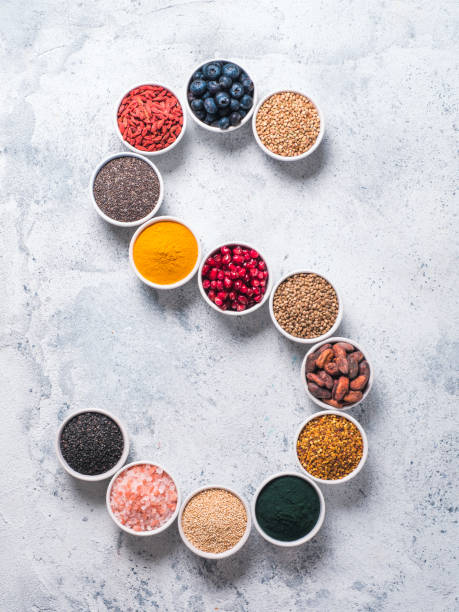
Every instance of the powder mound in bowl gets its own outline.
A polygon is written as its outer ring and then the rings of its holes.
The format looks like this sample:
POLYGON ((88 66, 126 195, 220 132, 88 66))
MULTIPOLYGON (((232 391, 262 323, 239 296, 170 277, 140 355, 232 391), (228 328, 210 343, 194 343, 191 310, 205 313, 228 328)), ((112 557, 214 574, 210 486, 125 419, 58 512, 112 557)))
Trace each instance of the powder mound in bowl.
POLYGON ((339 303, 337 295, 331 284, 321 276, 313 273, 298 273, 290 276, 278 286, 273 297, 273 312, 278 323, 286 332, 292 336, 304 339, 315 338, 320 336, 327 332, 334 324, 338 315, 339 303))
POLYGON ((64 459, 73 470, 81 474, 93 476, 107 472, 117 464, 121 457, 124 447, 124 440, 121 430, 114 420, 103 414, 96 412, 87 412, 76 415, 63 428, 59 442, 61 452, 64 459))
POLYGON ((182 528, 187 539, 198 549, 204 552, 219 554, 231 549, 239 542, 244 535, 247 525, 247 517, 245 506, 237 496, 224 489, 215 488, 202 491, 193 496, 187 504, 182 515, 182 528))
POLYGON ((356 425, 346 418, 338 415, 331 414, 315 418, 308 422, 299 435, 297 442, 297 453, 300 463, 308 473, 317 478, 327 480, 339 480, 350 474, 358 467, 363 455, 363 440, 360 432, 356 425))
POLYGON ((93 192, 96 204, 103 213, 112 219, 122 222, 132 222, 141 220, 145 217, 155 208, 160 196, 160 184, 158 176, 152 167, 146 162, 135 157, 125 156, 110 160, 99 171, 94 181, 93 192))
POLYGON ((115 517, 119 523, 137 532, 153 531, 161 527, 170 520, 176 509, 178 496, 175 484, 171 477, 159 467, 151 464, 140 464, 129 467, 119 474, 113 484, 110 496, 110 507, 115 517))

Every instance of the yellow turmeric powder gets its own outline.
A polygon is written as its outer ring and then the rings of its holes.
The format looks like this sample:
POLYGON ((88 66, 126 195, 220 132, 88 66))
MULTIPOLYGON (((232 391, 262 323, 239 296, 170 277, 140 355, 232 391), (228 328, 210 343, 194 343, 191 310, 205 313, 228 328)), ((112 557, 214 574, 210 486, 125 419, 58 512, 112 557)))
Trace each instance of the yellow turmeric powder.
POLYGON ((198 243, 192 232, 182 224, 174 221, 160 221, 145 228, 136 239, 133 248, 133 259, 138 272, 146 279, 156 284, 167 285, 173 284, 185 278, 192 270, 196 263, 198 252, 198 243))

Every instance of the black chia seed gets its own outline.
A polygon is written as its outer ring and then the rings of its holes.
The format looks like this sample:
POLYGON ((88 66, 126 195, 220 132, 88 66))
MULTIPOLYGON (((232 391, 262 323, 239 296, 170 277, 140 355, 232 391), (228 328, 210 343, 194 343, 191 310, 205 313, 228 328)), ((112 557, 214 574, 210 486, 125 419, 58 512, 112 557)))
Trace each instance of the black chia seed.
POLYGON ((146 162, 134 157, 125 156, 111 160, 102 167, 95 178, 93 191, 96 202, 101 211, 114 220, 125 222, 131 222, 140 220, 150 213, 158 202, 160 191, 159 179, 155 171, 146 162))
POLYGON ((63 457, 70 467, 77 472, 87 475, 97 475, 108 471, 116 465, 122 455, 124 444, 122 433, 118 425, 110 418, 100 413, 94 412, 86 412, 76 416, 67 423, 63 429, 60 440, 60 447, 63 457))

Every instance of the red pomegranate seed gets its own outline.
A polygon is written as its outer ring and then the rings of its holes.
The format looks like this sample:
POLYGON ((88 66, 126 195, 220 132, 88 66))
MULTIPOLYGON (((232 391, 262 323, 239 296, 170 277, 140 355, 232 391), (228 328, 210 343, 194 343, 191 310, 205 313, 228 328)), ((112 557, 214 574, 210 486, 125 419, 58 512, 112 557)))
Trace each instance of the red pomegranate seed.
POLYGON ((237 254, 235 255, 233 255, 233 262, 237 264, 239 264, 243 263, 244 260, 242 256, 237 254))
POLYGON ((236 271, 237 267, 232 263, 231 262, 228 266, 229 270, 232 271, 236 271))
POLYGON ((223 270, 219 270, 217 274, 217 279, 219 280, 223 280, 225 277, 224 271, 223 270))
POLYGON ((260 295, 255 295, 254 298, 253 298, 256 303, 260 302, 262 300, 262 296, 260 295))
POLYGON ((243 295, 239 295, 238 298, 238 302, 245 305, 249 302, 248 301, 247 297, 243 295))
POLYGON ((253 259, 257 259, 259 255, 257 251, 253 249, 250 250, 250 255, 253 259))
POLYGON ((264 278, 264 274, 263 272, 259 272, 258 274, 258 278, 259 280, 263 280, 265 277, 264 278))
POLYGON ((219 280, 217 280, 216 283, 216 288, 221 291, 222 289, 223 291, 223 281, 219 280))
POLYGON ((244 284, 242 284, 240 288, 241 293, 246 294, 248 289, 246 285, 244 284))
POLYGON ((250 258, 250 254, 249 251, 245 250, 243 252, 243 256, 245 261, 249 261, 251 257, 250 258))
POLYGON ((265 280, 261 280, 260 282, 259 280, 259 284, 261 287, 265 287, 266 286, 266 282, 265 280))
POLYGON ((237 304, 236 309, 238 311, 244 311, 246 308, 247 307, 243 304, 237 304))
POLYGON ((226 311, 228 307, 229 306, 225 303, 224 303, 220 306, 221 310, 222 310, 226 311))
POLYGON ((230 278, 233 279, 233 280, 238 278, 238 274, 237 271, 233 270, 231 270, 230 273, 230 278))
POLYGON ((253 292, 254 295, 257 295, 261 294, 261 289, 258 287, 254 287, 253 292))
POLYGON ((252 286, 254 287, 258 287, 260 285, 260 281, 256 278, 255 277, 252 281, 252 286))
POLYGON ((229 296, 229 298, 232 302, 236 301, 237 297, 237 296, 236 292, 232 291, 231 293, 230 291, 228 298, 229 296))
POLYGON ((230 254, 231 253, 231 249, 227 246, 224 246, 220 248, 222 255, 230 254))
POLYGON ((250 297, 252 297, 253 293, 253 289, 249 288, 247 291, 247 295, 250 297))
POLYGON ((251 270, 256 269, 256 262, 253 261, 253 260, 249 260, 251 261, 248 261, 246 267, 251 270))
POLYGON ((233 284, 231 280, 229 278, 225 278, 223 282, 224 286, 226 289, 230 289, 231 288, 233 284))
POLYGON ((213 302, 216 296, 216 294, 214 290, 210 290, 208 293, 208 296, 213 302))
POLYGON ((258 262, 258 268, 261 270, 265 270, 266 266, 266 263, 262 260, 258 262))
POLYGON ((223 291, 219 291, 221 292, 217 293, 217 297, 223 301, 225 301, 227 298, 227 293, 223 291))
POLYGON ((241 255, 242 251, 242 249, 238 246, 234 248, 233 249, 233 255, 241 255))
POLYGON ((258 277, 258 272, 256 268, 254 267, 249 270, 249 273, 252 278, 258 277))
POLYGON ((208 276, 211 280, 215 280, 217 278, 218 270, 218 269, 214 267, 214 268, 211 269, 208 275, 208 276))
POLYGON ((206 263, 210 266, 215 266, 215 261, 213 257, 211 256, 208 258, 206 263))
POLYGON ((202 276, 204 276, 205 277, 210 269, 210 266, 206 264, 204 264, 202 270, 202 276))
POLYGON ((212 289, 217 289, 217 282, 216 280, 212 280, 211 282, 210 280, 210 285, 212 289))
POLYGON ((220 298, 216 297, 214 301, 215 304, 219 307, 221 307, 223 305, 223 301, 220 298))
POLYGON ((210 288, 210 284, 211 284, 209 280, 208 279, 204 279, 202 282, 202 284, 204 289, 208 289, 210 288))
POLYGON ((234 282, 234 287, 235 291, 240 291, 242 283, 239 279, 234 282))
POLYGON ((222 258, 222 263, 225 264, 229 264, 231 261, 231 256, 228 252, 227 254, 224 254, 222 258))
POLYGON ((236 310, 239 305, 237 302, 238 301, 233 301, 231 305, 232 309, 235 310, 236 310))

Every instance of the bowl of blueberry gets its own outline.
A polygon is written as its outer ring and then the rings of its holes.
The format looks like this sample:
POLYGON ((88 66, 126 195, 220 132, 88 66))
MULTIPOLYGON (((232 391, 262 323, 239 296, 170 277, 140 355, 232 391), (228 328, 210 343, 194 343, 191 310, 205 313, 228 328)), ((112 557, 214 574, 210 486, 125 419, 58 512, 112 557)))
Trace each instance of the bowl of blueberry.
POLYGON ((227 60, 216 59, 206 62, 194 71, 187 85, 187 96, 188 106, 191 116, 196 123, 209 131, 220 132, 234 131, 249 121, 255 108, 255 88, 252 80, 244 69, 237 64, 227 60))

